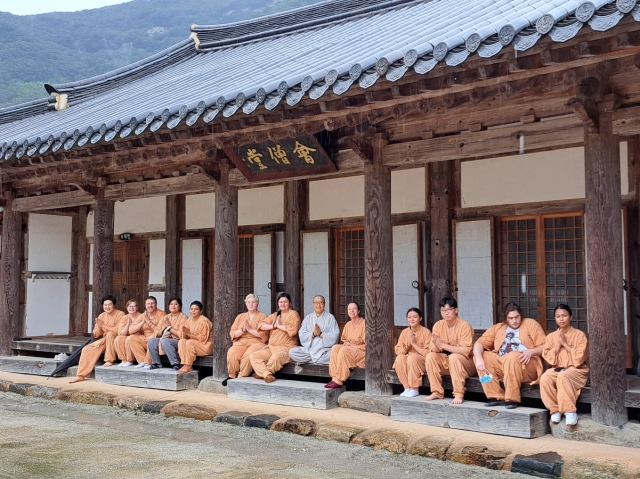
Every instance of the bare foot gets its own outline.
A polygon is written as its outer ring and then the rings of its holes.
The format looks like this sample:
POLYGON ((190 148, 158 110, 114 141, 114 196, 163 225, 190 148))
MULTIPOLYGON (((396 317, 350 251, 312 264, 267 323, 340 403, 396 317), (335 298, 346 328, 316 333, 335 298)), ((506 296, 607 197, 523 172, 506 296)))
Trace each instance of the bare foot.
POLYGON ((105 362, 103 365, 103 367, 110 367, 114 364, 111 362, 105 362))
POLYGON ((434 393, 424 398, 424 401, 430 401, 438 399, 442 399, 436 394, 434 393))
POLYGON ((70 384, 80 382, 85 380, 85 378, 80 376, 78 376, 69 381, 70 384))
POLYGON ((463 397, 454 397, 451 404, 462 404, 464 401, 463 397))
POLYGON ((184 365, 176 372, 181 373, 187 373, 193 371, 193 369, 192 367, 188 365, 184 365))

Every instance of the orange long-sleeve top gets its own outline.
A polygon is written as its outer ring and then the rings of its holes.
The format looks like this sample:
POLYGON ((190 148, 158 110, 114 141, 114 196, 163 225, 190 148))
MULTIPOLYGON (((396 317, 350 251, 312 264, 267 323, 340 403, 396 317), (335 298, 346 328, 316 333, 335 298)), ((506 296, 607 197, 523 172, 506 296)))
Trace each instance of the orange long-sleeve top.
POLYGON ((258 329, 264 324, 269 322, 267 315, 259 311, 257 311, 251 319, 248 312, 240 313, 235 319, 233 324, 230 329, 231 340, 235 342, 243 339, 247 339, 251 341, 259 341, 263 343, 267 342, 269 338, 269 331, 262 330, 258 329), (234 333, 238 330, 242 329, 247 319, 252 329, 256 329, 260 335, 259 338, 246 331, 239 337, 234 337, 234 333))
POLYGON ((457 317, 451 330, 444 319, 438 321, 433 325, 432 338, 430 345, 430 351, 438 353, 442 352, 433 341, 433 335, 438 335, 447 345, 462 348, 465 356, 470 357, 472 352, 474 333, 473 327, 464 319, 457 317))
MULTIPOLYGON (((166 314, 164 311, 158 309, 151 315, 146 311, 137 317, 135 322, 132 323, 131 328, 132 328, 142 323, 142 327, 137 332, 132 334, 143 335, 147 339, 154 336, 155 331, 159 324, 162 324, 162 321, 166 314)), ((124 323, 121 329, 124 328, 124 323)))
POLYGON ((95 347, 99 347, 103 345, 105 341, 104 335, 110 332, 117 334, 119 333, 118 327, 123 317, 126 317, 126 314, 119 310, 115 309, 110 313, 103 312, 99 315, 93 329, 93 334, 94 338, 101 338, 90 344, 95 347))
POLYGON ((546 337, 546 341, 543 348, 543 357, 552 367, 573 368, 584 370, 588 370, 588 340, 586 335, 581 331, 572 327, 565 334, 567 344, 571 347, 572 351, 570 352, 562 346, 556 354, 556 348, 559 343, 559 330, 552 332, 546 337))
POLYGON ((347 342, 355 346, 362 351, 366 351, 366 325, 364 320, 359 321, 357 325, 351 320, 345 324, 341 336, 341 343, 345 343, 347 342))
POLYGON ((173 314, 175 313, 166 314, 158 324, 157 324, 152 337, 160 337, 162 334, 162 332, 166 327, 171 326, 172 328, 171 333, 171 337, 175 339, 179 339, 180 337, 179 331, 181 331, 182 327, 187 321, 189 319, 187 315, 182 312, 180 312, 173 314))
MULTIPOLYGON (((197 318, 189 317, 184 325, 188 330, 191 337, 190 339, 195 339, 203 344, 208 345, 213 343, 213 323, 205 316, 202 315, 197 318)), ((180 335, 182 340, 183 335, 181 331, 180 335)))
MULTIPOLYGON (((286 327, 286 332, 278 328, 271 330, 268 343, 269 346, 285 346, 291 348, 295 347, 299 345, 298 338, 298 333, 301 323, 300 317, 297 311, 293 310, 289 310, 289 311, 280 315, 280 324, 286 327)), ((272 325, 275 324, 277 317, 277 313, 273 313, 267 318, 267 322, 272 325)))
MULTIPOLYGON (((396 355, 413 353, 420 354, 412 345, 412 331, 410 326, 402 331, 395 347, 395 351, 396 355)), ((428 353, 432 335, 429 329, 421 325, 420 325, 415 334, 415 341, 417 345, 428 353)))

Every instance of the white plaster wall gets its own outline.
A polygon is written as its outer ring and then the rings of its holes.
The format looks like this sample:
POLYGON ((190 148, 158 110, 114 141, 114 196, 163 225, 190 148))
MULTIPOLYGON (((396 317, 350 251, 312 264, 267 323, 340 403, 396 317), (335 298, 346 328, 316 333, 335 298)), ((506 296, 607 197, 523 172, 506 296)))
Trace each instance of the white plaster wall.
POLYGON ((393 214, 397 213, 420 212, 425 210, 426 206, 425 190, 426 186, 426 172, 425 168, 415 168, 406 170, 392 171, 391 176, 391 209, 393 214))
POLYGON ((26 327, 26 335, 31 336, 42 336, 50 333, 59 335, 69 333, 69 319, 70 291, 69 282, 65 279, 41 279, 27 282, 26 327))
POLYGON ((331 313, 330 295, 329 270, 329 238, 327 232, 311 232, 309 233, 303 233, 303 296, 304 306, 302 315, 306 315, 313 311, 313 297, 320 294, 326 298, 325 309, 331 313))
MULTIPOLYGON (((166 242, 163 238, 159 240, 153 240, 149 241, 149 278, 148 280, 149 284, 165 284, 165 250, 166 242)), ((158 300, 159 305, 163 304, 158 300)))
MULTIPOLYGON (((272 311, 271 294, 271 289, 269 289, 269 284, 272 280, 272 234, 254 235, 254 292, 258 297, 260 301, 260 310, 268 314, 272 311)), ((271 288, 275 288, 274 284, 271 288)))
MULTIPOLYGON (((483 160, 462 162, 461 177, 462 207, 472 207, 583 198, 585 198, 584 147, 566 149, 483 160)), ((620 145, 621 185, 621 194, 627 194, 629 190, 627 154, 627 144, 623 141, 620 145)))
POLYGON ((146 296, 153 296, 156 298, 157 304, 158 309, 160 309, 168 313, 168 309, 169 308, 165 309, 165 293, 163 292, 147 292, 146 296))
POLYGON ((192 229, 215 228, 215 193, 205 193, 207 194, 187 195, 185 209, 186 207, 185 225, 187 230, 192 229))
POLYGON ((406 313, 409 308, 419 306, 419 291, 412 286, 412 283, 419 280, 418 263, 418 226, 414 224, 393 227, 393 277, 394 299, 394 324, 397 326, 407 326, 406 313))
POLYGON ((459 314, 476 329, 487 329, 492 326, 494 317, 493 310, 492 265, 491 232, 491 220, 478 220, 476 221, 456 222, 455 227, 456 255, 456 264, 459 314))
MULTIPOLYGON (((125 232, 134 233, 161 232, 166 230, 166 196, 158 196, 149 198, 135 199, 115 202, 114 234, 118 235, 125 232)), ((92 211, 87 218, 87 236, 92 237, 94 233, 94 215, 92 211)))
POLYGON ((238 190, 238 224, 241 226, 245 225, 268 224, 278 224, 284 222, 284 185, 277 185, 275 186, 238 190))
POLYGON ((72 218, 68 216, 29 214, 28 223, 29 232, 28 253, 28 267, 30 271, 70 272, 71 264, 72 230, 72 218))
POLYGON ((364 216, 364 176, 354 176, 350 177, 313 181, 309 182, 309 214, 310 220, 360 216, 364 216))
POLYGON ((182 292, 183 310, 188 316, 188 308, 190 303, 195 300, 202 301, 202 281, 203 277, 202 266, 202 258, 203 250, 202 239, 196 239, 182 240, 182 292))

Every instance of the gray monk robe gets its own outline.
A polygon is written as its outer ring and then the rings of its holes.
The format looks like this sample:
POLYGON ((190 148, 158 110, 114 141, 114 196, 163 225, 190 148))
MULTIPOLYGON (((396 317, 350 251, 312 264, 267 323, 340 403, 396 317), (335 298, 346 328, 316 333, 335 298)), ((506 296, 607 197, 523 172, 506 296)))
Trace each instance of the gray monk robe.
POLYGON ((318 317, 314 311, 305 317, 298 334, 302 346, 292 348, 289 352, 292 361, 298 363, 309 363, 325 365, 329 365, 329 360, 331 347, 337 343, 340 333, 337 321, 331 313, 324 312, 318 317), (322 336, 313 337, 315 324, 318 324, 322 332, 322 336))

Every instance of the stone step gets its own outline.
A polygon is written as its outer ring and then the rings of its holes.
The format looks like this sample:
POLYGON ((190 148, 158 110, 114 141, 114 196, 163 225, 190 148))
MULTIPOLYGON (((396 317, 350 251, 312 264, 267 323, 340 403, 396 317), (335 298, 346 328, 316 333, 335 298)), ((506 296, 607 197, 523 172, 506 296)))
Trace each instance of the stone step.
POLYGON ((194 389, 198 388, 198 372, 194 371, 187 373, 177 373, 174 369, 166 368, 148 370, 132 366, 128 367, 118 367, 116 365, 106 368, 101 366, 95 368, 95 380, 99 382, 116 385, 155 389, 176 391, 194 389))
POLYGON ((466 401, 460 405, 452 405, 452 399, 448 398, 426 402, 423 395, 412 398, 398 397, 391 399, 391 420, 410 422, 442 427, 523 438, 535 438, 549 433, 549 412, 545 409, 522 407, 510 410, 502 406, 488 408, 479 402, 466 401))
MULTIPOLYGON (((46 358, 26 356, 8 356, 4 357, 0 357, 0 371, 22 374, 26 374, 42 376, 49 376, 62 361, 57 361, 51 358, 46 358)), ((66 372, 61 372, 55 376, 66 376, 66 372)))
POLYGON ((328 409, 338 407, 338 396, 347 388, 331 389, 324 388, 324 384, 300 381, 280 379, 268 384, 262 380, 257 380, 251 377, 228 380, 227 393, 229 398, 274 404, 320 409, 328 409))

